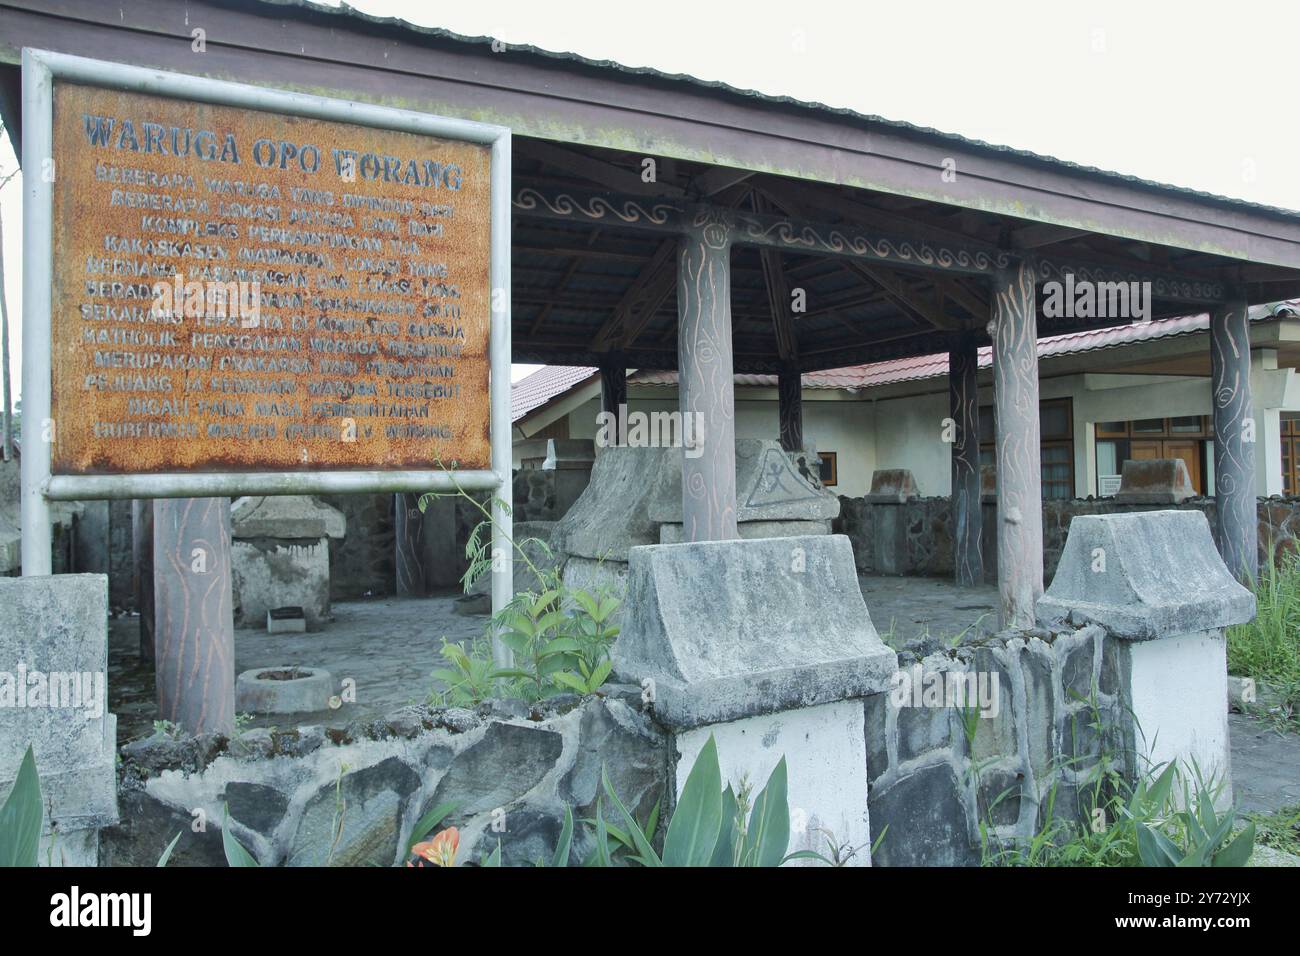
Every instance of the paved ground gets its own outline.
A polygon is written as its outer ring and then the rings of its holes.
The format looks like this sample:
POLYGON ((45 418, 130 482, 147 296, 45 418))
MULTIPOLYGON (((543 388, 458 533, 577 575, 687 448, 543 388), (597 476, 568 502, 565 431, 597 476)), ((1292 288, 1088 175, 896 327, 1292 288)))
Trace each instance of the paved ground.
POLYGON ((996 629, 998 591, 996 586, 984 585, 974 588, 959 588, 947 579, 911 577, 878 577, 864 576, 859 579, 874 626, 885 642, 897 648, 914 637, 930 635, 942 640, 955 638, 971 627, 991 631, 996 629))
MULTIPOLYGON (((281 665, 320 666, 337 679, 353 678, 358 700, 335 711, 254 719, 252 726, 315 724, 340 727, 359 717, 378 716, 411 702, 423 701, 432 687, 431 670, 441 665, 441 637, 461 642, 479 635, 487 618, 462 616, 452 613, 453 595, 423 599, 381 598, 334 604, 334 621, 320 632, 273 636, 257 630, 236 630, 236 671, 281 665)), ((109 689, 112 709, 119 717, 119 743, 150 733, 156 716, 153 666, 139 663, 138 646, 139 618, 127 617, 111 621, 109 689)))
POLYGON ((1300 734, 1292 732, 1279 733, 1270 722, 1238 714, 1229 714, 1234 795, 1244 811, 1273 812, 1284 806, 1300 804, 1300 734))

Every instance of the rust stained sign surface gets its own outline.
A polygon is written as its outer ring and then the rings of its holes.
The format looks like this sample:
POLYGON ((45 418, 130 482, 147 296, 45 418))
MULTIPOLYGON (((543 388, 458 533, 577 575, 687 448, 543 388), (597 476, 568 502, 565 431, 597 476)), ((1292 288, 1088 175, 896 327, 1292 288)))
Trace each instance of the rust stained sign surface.
POLYGON ((489 468, 490 147, 415 134, 58 82, 54 92, 52 351, 53 474, 106 474, 187 471, 299 471, 430 468, 436 460, 466 468, 489 468))

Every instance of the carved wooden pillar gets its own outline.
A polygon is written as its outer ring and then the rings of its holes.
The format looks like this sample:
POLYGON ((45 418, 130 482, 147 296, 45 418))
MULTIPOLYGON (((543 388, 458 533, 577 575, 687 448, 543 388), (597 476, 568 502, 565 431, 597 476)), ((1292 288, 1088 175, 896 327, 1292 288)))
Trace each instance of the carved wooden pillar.
POLYGON ((429 594, 425 555, 424 528, 424 515, 419 508, 419 493, 398 493, 394 495, 395 519, 395 554, 396 594, 400 596, 423 597, 429 594))
POLYGON ((1245 298, 1234 296, 1210 312, 1211 382, 1213 405, 1215 488, 1219 550, 1230 572, 1243 581, 1254 578, 1257 570, 1258 532, 1256 509, 1256 423, 1252 418, 1248 308, 1245 298))
POLYGON ((981 584, 983 580, 980 444, 977 383, 978 355, 976 342, 973 336, 963 336, 958 346, 949 352, 949 384, 951 427, 951 502, 954 544, 954 579, 958 586, 969 587, 981 584))
POLYGON ((730 301, 730 225, 708 212, 699 212, 680 242, 678 280, 678 358, 680 407, 683 418, 683 432, 689 439, 684 453, 682 481, 684 532, 685 541, 737 539, 734 410, 733 352, 730 301))
POLYGON ((778 396, 779 436, 782 447, 787 451, 803 451, 802 389, 802 375, 796 366, 784 365, 778 373, 778 396))
POLYGON ((627 384, 625 360, 621 353, 611 353, 600 366, 601 386, 601 410, 618 416, 620 412, 620 406, 627 405, 627 384))
POLYGON ((1000 599, 1001 627, 1033 627, 1036 601, 1043 593, 1043 554, 1040 433, 1035 284, 1033 271, 1020 261, 994 274, 990 332, 992 340, 996 434, 997 550, 1000 599))
POLYGON ((228 733, 234 729, 234 652, 231 577, 231 522, 229 498, 158 499, 154 507, 154 555, 156 618, 156 682, 160 715, 191 733, 214 732, 228 733))

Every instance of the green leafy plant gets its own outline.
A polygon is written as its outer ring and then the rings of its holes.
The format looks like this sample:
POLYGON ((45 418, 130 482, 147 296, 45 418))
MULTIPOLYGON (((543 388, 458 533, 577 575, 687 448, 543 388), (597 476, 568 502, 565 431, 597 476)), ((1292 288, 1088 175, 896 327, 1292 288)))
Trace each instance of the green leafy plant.
MULTIPOLYGON (((490 621, 483 635, 466 646, 444 640, 441 652, 445 664, 431 675, 445 686, 430 695, 431 702, 456 706, 473 706, 489 698, 518 698, 532 703, 564 693, 595 694, 613 672, 610 652, 619 630, 611 621, 621 602, 606 591, 594 594, 567 586, 558 570, 539 568, 527 551, 530 545, 551 558, 550 548, 537 537, 518 542, 507 537, 513 550, 527 568, 536 587, 520 593, 490 621), (501 666, 494 655, 493 636, 509 649, 514 660, 510 667, 501 666)), ((508 503, 496 497, 483 502, 458 487, 446 495, 465 499, 484 516, 471 532, 465 546, 469 567, 462 579, 466 591, 492 569, 493 504, 509 513, 508 503)), ((422 496, 418 504, 423 511, 430 500, 445 493, 432 493, 422 496)))
MULTIPOLYGON (((622 825, 626 840, 632 845, 629 862, 645 866, 775 867, 794 859, 816 859, 822 862, 832 862, 811 850, 787 854, 790 834, 786 763, 782 757, 750 808, 748 804, 746 786, 739 797, 730 785, 723 789, 715 739, 711 734, 691 769, 664 836, 662 854, 656 852, 652 844, 657 812, 643 829, 617 795, 606 772, 602 771, 602 788, 622 825)), ((608 842, 609 828, 604 819, 602 802, 597 800, 595 866, 614 865, 608 842)))
POLYGON ((32 867, 37 866, 43 814, 41 791, 32 749, 29 744, 10 791, 0 810, 0 867, 32 867))
POLYGON ((184 736, 183 729, 176 723, 170 720, 162 719, 153 721, 153 729, 155 735, 166 737, 174 740, 179 739, 184 736))
POLYGON ((1267 686, 1276 697, 1271 714, 1281 724, 1295 728, 1300 711, 1300 554, 1290 553, 1273 562, 1266 562, 1252 588, 1257 602, 1257 613, 1250 622, 1227 628, 1227 653, 1229 673, 1251 678, 1261 687, 1267 686))
POLYGON ((1143 865, 1155 867, 1175 866, 1186 867, 1231 867, 1244 866, 1253 852, 1255 833, 1254 821, 1249 821, 1234 835, 1237 813, 1234 805, 1221 815, 1216 812, 1215 803, 1222 788, 1202 779, 1199 768, 1195 768, 1195 793, 1184 777, 1180 808, 1171 814, 1165 827, 1158 821, 1135 820, 1138 852, 1143 865))

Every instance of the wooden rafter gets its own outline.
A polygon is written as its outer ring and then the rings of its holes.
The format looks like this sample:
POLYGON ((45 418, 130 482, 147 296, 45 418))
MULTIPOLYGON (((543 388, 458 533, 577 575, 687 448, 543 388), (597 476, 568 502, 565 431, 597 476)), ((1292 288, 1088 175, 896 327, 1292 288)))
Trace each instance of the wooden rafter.
POLYGON ((609 317, 595 335, 592 345, 594 351, 607 351, 616 347, 624 349, 631 347, 675 286, 677 239, 671 238, 661 242, 624 294, 609 317))
POLYGON ((925 298, 921 293, 910 287, 895 273, 855 260, 845 260, 846 268, 872 282, 879 287, 896 303, 910 310, 935 327, 947 331, 955 331, 962 328, 962 323, 950 316, 944 315, 935 300, 925 298))

